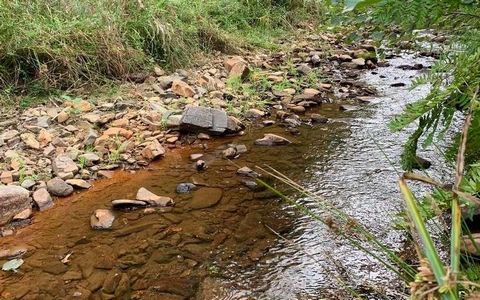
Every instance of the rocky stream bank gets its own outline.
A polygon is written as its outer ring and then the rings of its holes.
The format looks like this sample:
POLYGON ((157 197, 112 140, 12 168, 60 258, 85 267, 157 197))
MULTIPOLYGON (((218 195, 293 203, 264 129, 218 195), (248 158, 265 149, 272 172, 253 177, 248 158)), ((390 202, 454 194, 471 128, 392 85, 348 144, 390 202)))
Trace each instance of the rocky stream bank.
MULTIPOLYGON (((308 135, 310 129, 323 127, 342 138, 344 133, 328 129, 340 126, 330 121, 341 111, 347 114, 373 102, 374 91, 359 80, 363 70, 389 64, 377 61, 375 48, 368 41, 350 46, 341 45, 332 35, 313 35, 295 42, 284 42, 281 52, 217 58, 197 69, 166 74, 160 69, 133 86, 132 93, 106 101, 80 98, 24 110, 4 113, 1 126, 0 142, 2 170, 0 192, 0 217, 5 244, 0 250, 0 262, 23 260, 18 272, 0 277, 0 293, 4 299, 25 299, 71 297, 82 299, 97 299, 161 297, 160 299, 214 299, 215 284, 223 270, 254 267, 276 240, 275 232, 289 232, 291 222, 281 213, 275 196, 259 187, 251 178, 253 155, 268 163, 288 156, 287 169, 298 167, 301 155, 311 150, 299 144, 299 135, 308 135), (77 191, 86 189, 91 191, 72 196, 77 191), (229 164, 227 159, 233 159, 240 167, 229 164), (35 288, 26 283, 39 280, 35 288), (42 232, 38 239, 35 232, 42 232)), ((325 140, 333 140, 337 137, 328 135, 325 140)), ((400 68, 421 68, 413 65, 400 68)))

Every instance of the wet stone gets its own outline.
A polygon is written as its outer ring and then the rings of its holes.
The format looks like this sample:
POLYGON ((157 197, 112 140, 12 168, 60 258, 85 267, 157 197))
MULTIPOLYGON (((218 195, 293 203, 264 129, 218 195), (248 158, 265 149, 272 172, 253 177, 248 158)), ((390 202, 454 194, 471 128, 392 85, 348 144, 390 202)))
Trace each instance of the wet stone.
POLYGON ((213 188, 203 187, 194 192, 193 198, 189 204, 189 207, 193 209, 201 209, 211 207, 219 203, 222 197, 223 193, 222 189, 218 188, 213 188))
POLYGON ((157 206, 161 207, 172 206, 174 205, 174 202, 172 198, 163 196, 159 196, 155 194, 143 187, 141 187, 138 191, 136 196, 136 200, 143 201, 152 206, 157 206))
POLYGON ((202 171, 206 169, 207 167, 206 162, 203 160, 197 160, 195 164, 195 166, 197 170, 198 171, 202 171))
POLYGON ((113 200, 111 203, 113 208, 116 209, 133 209, 142 208, 147 206, 147 204, 145 201, 133 200, 124 199, 121 199, 117 200, 113 200))
POLYGON ((195 161, 203 157, 205 155, 200 153, 198 154, 191 154, 190 156, 190 160, 195 161))
POLYGON ((190 191, 194 190, 197 186, 195 184, 191 183, 179 183, 176 188, 176 192, 180 194, 192 192, 190 191))
POLYGON ((267 146, 286 145, 292 143, 287 139, 278 135, 272 134, 265 134, 263 138, 262 139, 258 139, 254 142, 255 144, 256 145, 263 146, 267 146))
POLYGON ((112 226, 115 219, 114 215, 110 210, 106 209, 97 209, 91 217, 90 222, 92 228, 95 229, 110 229, 112 226))

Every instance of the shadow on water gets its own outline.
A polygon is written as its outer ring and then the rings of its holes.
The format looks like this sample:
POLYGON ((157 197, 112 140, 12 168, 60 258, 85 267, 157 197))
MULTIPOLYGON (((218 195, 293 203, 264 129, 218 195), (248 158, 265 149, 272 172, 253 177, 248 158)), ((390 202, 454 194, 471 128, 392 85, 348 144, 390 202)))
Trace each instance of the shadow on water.
MULTIPOLYGON (((57 201, 53 209, 37 214, 32 225, 18 231, 15 236, 1 239, 2 247, 27 249, 20 273, 0 273, 0 294, 7 299, 57 299, 61 298, 98 299, 128 298, 141 299, 306 299, 332 298, 340 287, 332 277, 340 276, 356 285, 365 286, 384 294, 400 287, 395 277, 365 255, 335 238, 326 227, 301 214, 266 191, 252 191, 242 182, 248 178, 236 175, 237 167, 221 158, 221 150, 229 143, 245 144, 249 151, 234 162, 241 166, 270 165, 312 190, 317 192, 362 222, 390 246, 401 249, 405 236, 390 229, 392 218, 401 205, 396 186, 396 173, 383 154, 396 162, 407 133, 391 134, 386 127, 388 120, 408 102, 419 98, 429 90, 427 86, 410 91, 406 88, 391 88, 390 83, 401 81, 408 85, 417 72, 396 69, 394 65, 419 62, 414 57, 391 60, 392 66, 364 74, 363 80, 379 89, 380 95, 374 104, 361 106, 359 110, 342 112, 336 104, 324 104, 318 111, 332 120, 328 123, 310 128, 300 127, 300 136, 289 136, 283 127, 253 128, 240 138, 209 141, 207 150, 195 146, 170 152, 165 159, 145 170, 134 173, 120 171, 112 178, 96 182, 90 191, 57 201), (134 198, 139 187, 144 187, 157 194, 173 197, 177 205, 170 209, 117 212, 113 231, 92 231, 89 225, 90 216, 95 209, 110 207, 110 200, 134 198), (274 147, 255 147, 252 142, 267 132, 280 134, 292 140, 293 145, 274 147), (209 169, 199 173, 189 159, 190 153, 204 153, 209 169), (201 188, 189 194, 175 194, 178 182, 197 182, 201 188), (192 207, 192 198, 207 199, 220 194, 222 199, 212 207, 192 207), (292 241, 293 245, 278 238, 269 227, 292 241), (59 261, 69 254, 69 263, 59 261)), ((320 213, 322 209, 310 199, 296 199, 320 213)), ((440 169, 434 169, 435 174, 442 174, 440 169)), ((427 158, 436 154, 427 152, 427 158)))

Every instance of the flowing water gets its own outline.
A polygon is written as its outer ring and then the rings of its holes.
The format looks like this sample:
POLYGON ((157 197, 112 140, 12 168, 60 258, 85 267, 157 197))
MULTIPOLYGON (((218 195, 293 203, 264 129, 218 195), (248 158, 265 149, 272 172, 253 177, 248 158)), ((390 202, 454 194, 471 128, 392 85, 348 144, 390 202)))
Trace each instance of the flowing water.
MULTIPOLYGON (((0 272, 0 295, 5 299, 225 299, 305 299, 340 298, 341 280, 350 282, 373 298, 398 298, 397 292, 403 288, 393 275, 368 256, 335 237, 327 227, 301 214, 269 192, 247 188, 243 182, 247 178, 235 174, 238 167, 221 158, 221 150, 229 143, 245 144, 249 151, 233 162, 239 166, 271 165, 310 190, 317 192, 371 229, 373 233, 388 245, 401 251, 405 236, 391 229, 392 218, 401 209, 401 199, 396 186, 398 158, 408 133, 392 134, 387 128, 388 120, 407 103, 419 98, 429 90, 426 86, 409 91, 408 86, 419 71, 405 71, 395 67, 402 64, 429 63, 428 59, 405 56, 390 60, 390 66, 363 73, 362 80, 378 89, 379 95, 371 104, 358 106, 358 110, 341 111, 336 104, 323 104, 317 111, 331 119, 329 123, 311 127, 300 127, 300 136, 289 136, 282 127, 251 128, 243 137, 207 142, 208 148, 198 145, 172 151, 165 159, 152 165, 149 169, 135 172, 119 172, 112 178, 96 182, 91 190, 56 202, 55 208, 35 215, 33 224, 17 231, 16 235, 0 240, 1 248, 16 248, 23 253, 24 264, 17 273, 0 272), (111 200, 133 198, 141 186, 157 194, 173 197, 177 205, 172 208, 157 210, 117 212, 113 229, 109 231, 93 231, 89 225, 90 216, 95 209, 109 207, 111 200), (264 133, 276 133, 286 136, 294 142, 289 146, 268 147, 253 146, 253 141, 264 133), (207 198, 222 192, 222 199, 213 207, 199 208, 191 205, 192 197, 207 198), (198 173, 189 158, 190 153, 204 153, 209 169, 198 173), (174 192, 179 182, 197 182, 201 188, 191 193, 179 195, 174 192), (407 87, 390 87, 395 82, 407 83, 407 87), (60 262, 67 256, 68 262, 60 262)), ((322 213, 322 207, 310 199, 295 199, 313 210, 322 213)), ((439 176, 445 175, 442 167, 434 165, 430 172, 439 176)), ((433 159, 439 154, 425 151, 424 157, 433 159)))

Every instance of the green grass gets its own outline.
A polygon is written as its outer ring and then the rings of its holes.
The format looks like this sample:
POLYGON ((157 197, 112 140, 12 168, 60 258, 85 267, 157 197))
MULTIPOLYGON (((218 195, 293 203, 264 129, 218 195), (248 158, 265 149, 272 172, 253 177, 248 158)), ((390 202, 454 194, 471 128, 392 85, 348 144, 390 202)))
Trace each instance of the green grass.
POLYGON ((9 96, 25 93, 43 95, 56 90, 67 90, 89 84, 102 84, 111 79, 124 79, 139 72, 148 72, 152 64, 159 64, 169 68, 182 67, 198 62, 198 54, 211 51, 234 52, 241 47, 256 47, 275 48, 274 37, 293 30, 299 23, 310 20, 319 22, 325 10, 320 0, 126 0, 113 1, 103 0, 56 0, 52 1, 42 0, 20 1, 0 0, 0 86, 4 95, 9 96))

